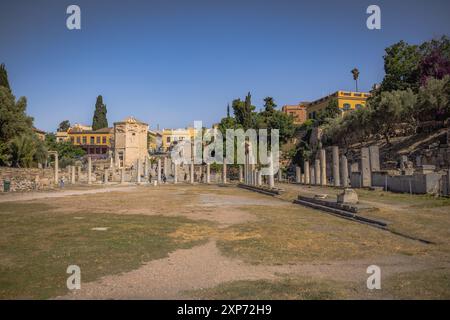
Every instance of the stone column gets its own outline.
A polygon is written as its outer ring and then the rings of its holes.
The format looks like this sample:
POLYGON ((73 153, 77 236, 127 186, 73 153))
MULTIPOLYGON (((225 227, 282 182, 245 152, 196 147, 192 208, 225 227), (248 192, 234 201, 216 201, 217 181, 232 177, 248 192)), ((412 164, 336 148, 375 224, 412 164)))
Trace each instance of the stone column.
POLYGON ((339 149, 337 146, 333 146, 332 148, 332 152, 333 174, 334 187, 339 187, 341 184, 340 180, 339 155, 339 149))
POLYGON ((54 157, 54 181, 56 185, 57 186, 58 186, 59 178, 58 174, 59 168, 59 163, 58 154, 55 154, 54 157))
POLYGON ((320 149, 320 183, 322 186, 326 186, 327 185, 326 166, 326 153, 325 149, 320 149))
POLYGON ((341 164, 340 162, 341 170, 341 176, 342 186, 345 188, 349 187, 349 179, 348 168, 348 164, 347 157, 344 155, 342 155, 341 158, 341 164))
POLYGON ((223 164, 223 173, 222 171, 223 184, 227 184, 227 166, 226 159, 224 159, 223 164))
POLYGON ((301 168, 300 166, 296 166, 296 183, 300 184, 301 182, 301 168))
POLYGON ((376 172, 380 171, 380 166, 379 147, 375 145, 369 147, 370 166, 371 173, 372 172, 376 172))
POLYGON ((315 179, 315 185, 320 185, 321 180, 320 179, 321 175, 320 168, 320 161, 319 159, 315 159, 314 175, 315 179))
POLYGON ((362 187, 370 187, 371 185, 371 177, 370 162, 370 158, 369 149, 367 148, 361 148, 361 164, 360 168, 361 172, 361 181, 362 187))
POLYGON ((310 185, 314 185, 316 184, 315 173, 316 169, 315 171, 315 166, 311 166, 310 169, 310 185))
POLYGON ((106 169, 104 169, 104 184, 107 184, 108 182, 108 170, 106 169))
POLYGON ((161 160, 162 159, 158 158, 157 167, 157 183, 160 184, 161 184, 161 160))
POLYGON ((195 163, 191 162, 190 167, 190 183, 193 184, 194 184, 194 164, 195 163))
POLYGON ((147 182, 148 182, 149 174, 148 162, 148 158, 149 157, 145 156, 144 165, 144 181, 147 182))
POLYGON ((209 184, 210 184, 210 165, 208 162, 206 165, 206 183, 209 184))
POLYGON ((88 184, 92 184, 92 176, 91 178, 92 172, 92 162, 91 157, 88 157, 88 184))
POLYGON ((71 166, 71 183, 74 184, 76 183, 76 174, 75 170, 76 170, 75 166, 71 166))
POLYGON ((304 161, 304 184, 310 184, 310 170, 309 161, 304 161))
POLYGON ((121 170, 121 184, 124 184, 125 182, 125 168, 123 167, 119 170, 121 170))
POLYGON ((241 165, 239 165, 239 182, 242 183, 243 181, 243 166, 241 165))
POLYGON ((140 159, 138 159, 136 165, 136 172, 137 174, 136 181, 139 185, 141 182, 141 163, 140 159))
POLYGON ((81 177, 81 166, 77 166, 77 180, 80 181, 81 177))
POLYGON ((167 159, 168 158, 164 157, 164 161, 163 172, 166 177, 167 177, 168 173, 167 166, 168 168, 168 164, 167 159))
POLYGON ((258 170, 257 173, 257 184, 258 186, 262 186, 262 174, 261 170, 258 170))
POLYGON ((274 178, 274 171, 273 156, 271 151, 269 154, 269 162, 270 160, 269 167, 269 186, 270 188, 274 188, 275 187, 274 178))
POLYGON ((173 163, 174 167, 174 184, 177 184, 178 182, 178 165, 175 163, 173 163))
POLYGON ((280 166, 278 173, 278 182, 281 183, 282 181, 282 171, 280 166))

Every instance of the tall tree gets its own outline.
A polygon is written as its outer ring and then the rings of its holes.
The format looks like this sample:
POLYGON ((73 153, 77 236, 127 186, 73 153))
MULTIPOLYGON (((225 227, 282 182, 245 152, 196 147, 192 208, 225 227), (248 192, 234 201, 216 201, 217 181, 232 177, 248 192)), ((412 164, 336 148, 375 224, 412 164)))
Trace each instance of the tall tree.
POLYGON ((358 92, 358 80, 360 72, 359 71, 357 68, 355 68, 350 72, 353 74, 353 78, 355 81, 356 88, 356 92, 358 92))
POLYGON ((57 131, 62 132, 66 132, 70 127, 70 122, 69 120, 65 120, 63 121, 59 124, 58 129, 57 131))
POLYGON ((268 114, 273 114, 275 111, 275 109, 277 106, 274 101, 273 97, 266 97, 264 100, 264 112, 268 114))
POLYGON ((251 96, 250 92, 249 92, 245 99, 245 101, 241 101, 240 99, 235 99, 232 104, 232 106, 236 120, 237 124, 241 126, 246 130, 252 127, 253 122, 253 112, 255 109, 255 105, 254 107, 251 103, 251 96))
POLYGON ((16 102, 14 97, 10 90, 2 86, 0 88, 0 141, 5 143, 17 136, 24 134, 31 134, 33 119, 32 117, 27 116, 26 111, 27 102, 25 97, 22 97, 16 102))
POLYGON ((4 63, 3 62, 0 66, 0 86, 6 87, 7 89, 11 91, 10 85, 9 84, 7 71, 4 63))
POLYGON ((101 95, 99 95, 96 102, 94 115, 93 117, 92 130, 96 130, 108 127, 108 123, 106 113, 107 115, 107 110, 106 106, 103 102, 103 99, 101 95))
POLYGON ((227 118, 230 118, 230 106, 228 103, 227 108, 227 118))
POLYGON ((401 41, 385 49, 384 63, 385 75, 381 85, 381 91, 405 90, 409 88, 416 92, 417 92, 419 85, 419 63, 421 58, 421 54, 418 46, 414 45, 410 45, 403 41, 401 41))

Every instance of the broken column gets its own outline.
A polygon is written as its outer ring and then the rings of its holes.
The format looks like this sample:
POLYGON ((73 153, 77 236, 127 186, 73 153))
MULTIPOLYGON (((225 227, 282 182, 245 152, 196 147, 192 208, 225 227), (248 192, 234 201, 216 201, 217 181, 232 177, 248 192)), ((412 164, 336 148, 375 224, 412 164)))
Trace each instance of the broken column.
POLYGON ((160 184, 161 184, 161 160, 162 159, 158 158, 157 167, 157 183, 160 184))
POLYGON ((92 172, 92 162, 91 157, 88 157, 88 184, 92 184, 92 176, 91 178, 92 172))
POLYGON ((341 161, 340 165, 341 167, 340 169, 342 185, 346 189, 349 185, 348 165, 347 157, 344 155, 341 156, 341 161))
POLYGON ((58 185, 59 181, 58 170, 59 172, 59 161, 57 152, 54 156, 54 179, 55 185, 58 185))
POLYGON ((314 185, 316 184, 315 175, 315 166, 311 166, 310 169, 310 185, 314 185))
POLYGON ((320 161, 319 159, 315 159, 314 174, 315 179, 314 182, 315 185, 319 185, 320 183, 320 175, 321 177, 320 170, 320 161))
POLYGON ((243 166, 241 165, 239 165, 239 182, 242 183, 243 181, 243 166))
POLYGON ((206 183, 209 184, 210 184, 210 165, 208 162, 206 165, 206 183))
POLYGON ((296 183, 300 184, 301 182, 301 170, 300 166, 296 166, 296 183))
POLYGON ((76 178, 79 182, 81 179, 81 166, 77 166, 77 178, 76 178))
POLYGON ((369 149, 370 164, 370 168, 371 172, 376 172, 380 171, 380 166, 379 147, 377 146, 370 146, 369 149))
POLYGON ((76 183, 76 177, 75 166, 71 166, 71 183, 74 184, 76 183))
POLYGON ((194 184, 194 164, 195 163, 191 162, 190 167, 190 183, 193 184, 194 184))
POLYGON ((175 163, 173 163, 174 177, 174 184, 177 184, 178 182, 178 165, 175 163))
POLYGON ((332 148, 332 152, 333 174, 334 187, 339 187, 341 184, 340 180, 339 156, 339 149, 337 146, 333 146, 332 148))
POLYGON ((136 170, 137 178, 136 176, 136 181, 139 185, 141 182, 141 163, 139 159, 137 161, 136 170))
POLYGON ((310 184, 310 172, 309 161, 304 161, 304 184, 310 184))
POLYGON ((320 160, 320 183, 322 186, 326 186, 327 185, 326 166, 326 153, 325 149, 320 149, 320 154, 319 152, 320 160))
POLYGON ((274 168, 273 157, 272 150, 269 155, 269 186, 270 188, 274 188, 275 187, 274 178, 274 173, 275 175, 274 168))
POLYGON ((108 174, 109 174, 107 169, 104 169, 104 184, 107 184, 108 182, 108 174))
POLYGON ((222 178, 223 178, 222 180, 223 184, 227 184, 227 168, 226 159, 224 159, 223 163, 222 178))
POLYGON ((144 181, 147 182, 148 182, 149 174, 148 162, 148 158, 146 155, 144 162, 144 181))
POLYGON ((361 172, 360 171, 361 177, 361 187, 371 187, 371 177, 370 162, 370 158, 369 149, 367 148, 361 148, 361 164, 360 168, 361 172))

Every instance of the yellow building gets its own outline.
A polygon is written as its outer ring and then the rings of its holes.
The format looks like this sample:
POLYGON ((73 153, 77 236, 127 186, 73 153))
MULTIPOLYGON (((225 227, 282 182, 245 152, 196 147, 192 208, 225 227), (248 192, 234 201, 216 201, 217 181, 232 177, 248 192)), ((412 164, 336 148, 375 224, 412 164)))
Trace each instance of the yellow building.
POLYGON ((344 114, 349 111, 360 109, 365 107, 367 98, 371 95, 368 93, 360 92, 338 91, 337 92, 317 100, 308 104, 307 107, 308 119, 316 119, 320 111, 324 110, 332 99, 336 99, 338 103, 339 108, 342 112, 344 114))
POLYGON ((195 132, 195 128, 191 127, 187 127, 189 128, 181 129, 164 129, 162 133, 162 151, 167 152, 174 143, 180 141, 184 141, 188 140, 192 141, 194 140, 195 132))
POLYGON ((80 146, 89 155, 106 155, 110 149, 113 143, 113 134, 114 136, 113 128, 105 128, 97 130, 82 130, 85 128, 79 127, 71 127, 67 132, 68 139, 73 145, 80 146))

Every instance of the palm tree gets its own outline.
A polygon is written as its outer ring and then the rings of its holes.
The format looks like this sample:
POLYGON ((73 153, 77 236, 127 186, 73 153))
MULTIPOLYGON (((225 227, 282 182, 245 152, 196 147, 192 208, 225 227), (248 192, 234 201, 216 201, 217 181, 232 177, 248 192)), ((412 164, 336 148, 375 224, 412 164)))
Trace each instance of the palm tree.
POLYGON ((354 68, 351 72, 353 75, 354 81, 355 79, 356 87, 356 92, 358 92, 358 83, 359 73, 360 73, 358 69, 356 68, 354 68))

